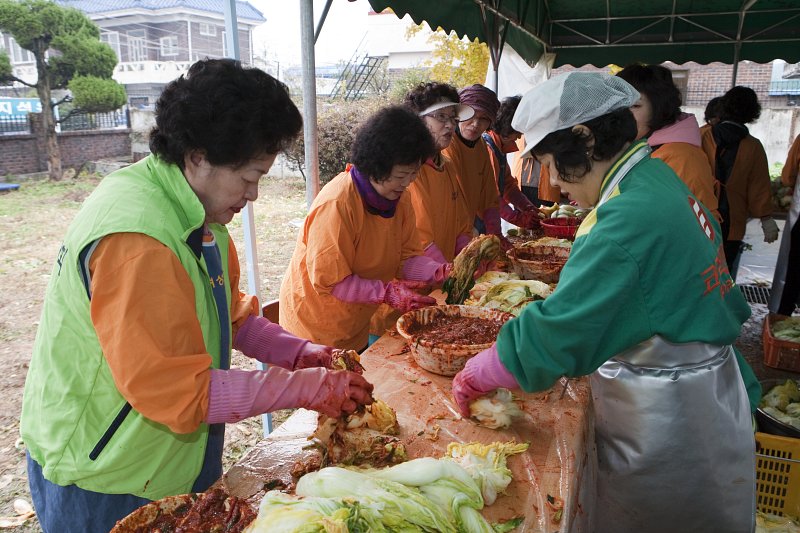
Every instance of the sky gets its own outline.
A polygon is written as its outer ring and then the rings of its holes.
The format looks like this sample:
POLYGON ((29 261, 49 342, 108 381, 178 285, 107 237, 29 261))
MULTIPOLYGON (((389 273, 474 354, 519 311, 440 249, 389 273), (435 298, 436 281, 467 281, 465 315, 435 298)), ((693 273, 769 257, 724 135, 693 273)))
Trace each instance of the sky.
MULTIPOLYGON (((264 15, 267 21, 254 30, 254 46, 256 54, 266 56, 269 60, 281 62, 281 68, 301 64, 300 0, 247 0, 264 15)), ((352 2, 345 0, 333 0, 315 48, 316 58, 316 66, 335 64, 340 61, 349 61, 367 31, 367 14, 371 8, 367 0, 359 0, 352 2)), ((325 0, 314 0, 314 20, 317 25, 325 4, 325 0)))

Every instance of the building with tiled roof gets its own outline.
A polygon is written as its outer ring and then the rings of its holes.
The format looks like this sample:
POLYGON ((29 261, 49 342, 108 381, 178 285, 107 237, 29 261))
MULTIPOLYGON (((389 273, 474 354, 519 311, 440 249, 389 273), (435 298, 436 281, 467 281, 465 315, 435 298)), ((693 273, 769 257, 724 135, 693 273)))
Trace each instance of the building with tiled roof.
MULTIPOLYGON (((225 57, 227 53, 224 0, 55 0, 59 5, 75 8, 85 13, 101 29, 101 40, 110 45, 117 55, 119 62, 115 69, 114 79, 126 87, 131 105, 152 106, 165 84, 184 73, 193 62, 206 57, 225 57)), ((240 58, 244 63, 253 64, 253 29, 265 21, 263 14, 246 1, 236 1, 240 58)))

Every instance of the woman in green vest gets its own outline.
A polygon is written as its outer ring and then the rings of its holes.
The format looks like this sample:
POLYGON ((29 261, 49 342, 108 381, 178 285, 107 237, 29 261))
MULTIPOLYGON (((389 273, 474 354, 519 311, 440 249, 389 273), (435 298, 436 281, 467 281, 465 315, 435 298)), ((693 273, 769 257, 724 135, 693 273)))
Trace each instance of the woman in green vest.
POLYGON ((278 409, 304 407, 336 417, 370 401, 371 385, 355 372, 329 370, 332 349, 296 337, 260 316, 257 298, 240 293, 237 253, 225 226, 250 201, 257 200, 259 179, 269 170, 277 154, 297 137, 303 121, 284 84, 261 71, 232 60, 203 60, 192 65, 187 73, 166 86, 156 105, 156 125, 150 139, 151 156, 106 177, 87 200, 67 231, 50 280, 24 392, 21 433, 27 447, 29 485, 38 517, 45 532, 107 532, 119 519, 149 501, 176 494, 204 491, 220 477, 225 424, 278 409), (229 369, 231 347, 270 366, 266 371, 229 369))

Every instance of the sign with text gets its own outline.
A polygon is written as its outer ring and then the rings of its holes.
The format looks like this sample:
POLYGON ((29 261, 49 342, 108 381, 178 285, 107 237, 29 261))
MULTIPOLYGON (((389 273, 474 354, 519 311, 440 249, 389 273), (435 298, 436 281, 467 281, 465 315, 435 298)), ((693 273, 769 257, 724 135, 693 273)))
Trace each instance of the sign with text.
POLYGON ((0 118, 23 118, 29 113, 33 112, 38 113, 42 111, 41 101, 37 98, 22 98, 0 97, 0 118))

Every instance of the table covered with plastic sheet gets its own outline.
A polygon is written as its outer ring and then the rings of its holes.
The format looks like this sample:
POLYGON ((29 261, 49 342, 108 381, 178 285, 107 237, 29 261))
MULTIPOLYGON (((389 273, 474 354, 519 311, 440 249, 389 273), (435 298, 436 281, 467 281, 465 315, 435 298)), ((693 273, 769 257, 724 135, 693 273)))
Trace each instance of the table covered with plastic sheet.
MULTIPOLYGON (((375 385, 374 395, 396 410, 401 438, 410 458, 443 456, 450 442, 479 442, 487 444, 514 440, 531 444, 526 452, 507 458, 514 479, 502 496, 481 512, 491 522, 503 521, 520 516, 526 517, 516 532, 590 532, 594 509, 596 466, 591 395, 587 379, 561 379, 551 390, 534 393, 514 392, 524 413, 508 430, 494 430, 482 427, 460 417, 451 396, 451 378, 429 373, 416 365, 403 339, 395 333, 387 333, 360 356, 366 378, 375 385)), ((291 469, 309 447, 307 438, 316 428, 317 413, 299 409, 269 436, 261 441, 225 473, 222 481, 230 494, 248 499, 256 506, 267 489, 292 485, 291 469)))

